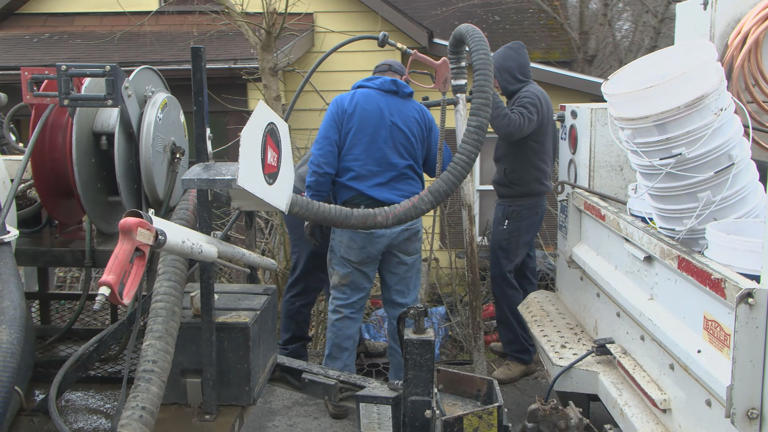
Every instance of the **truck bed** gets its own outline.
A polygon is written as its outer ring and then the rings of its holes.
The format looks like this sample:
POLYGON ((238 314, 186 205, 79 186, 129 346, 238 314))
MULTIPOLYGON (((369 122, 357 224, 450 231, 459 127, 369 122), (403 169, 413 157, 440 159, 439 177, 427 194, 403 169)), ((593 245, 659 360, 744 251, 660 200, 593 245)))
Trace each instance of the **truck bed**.
POLYGON ((521 306, 538 346, 540 357, 551 376, 591 347, 592 338, 613 337, 617 343, 610 347, 614 356, 589 358, 564 374, 555 390, 598 395, 623 431, 667 430, 671 431, 718 430, 756 431, 760 429, 765 345, 766 293, 753 282, 660 234, 651 227, 626 214, 623 207, 610 204, 586 192, 574 191, 560 206, 556 292, 538 292, 529 296, 521 306))

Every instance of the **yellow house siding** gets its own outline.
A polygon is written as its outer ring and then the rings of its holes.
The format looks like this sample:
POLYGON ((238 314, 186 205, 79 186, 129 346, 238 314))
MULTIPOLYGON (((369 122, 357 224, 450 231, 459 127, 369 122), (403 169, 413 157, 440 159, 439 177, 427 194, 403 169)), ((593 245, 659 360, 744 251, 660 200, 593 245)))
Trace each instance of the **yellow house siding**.
POLYGON ((307 11, 312 11, 316 13, 345 12, 353 12, 357 11, 362 12, 368 12, 371 10, 358 0, 334 0, 330 1, 326 0, 304 0, 299 3, 297 9, 301 10, 303 8, 307 11))
POLYGON ((559 105, 567 103, 582 103, 601 102, 603 101, 601 97, 594 95, 567 88, 545 83, 539 83, 542 88, 548 93, 553 104, 555 111, 559 111, 559 105))
POLYGON ((86 12, 129 12, 148 11, 156 9, 159 5, 159 0, 31 0, 19 9, 18 13, 63 13, 86 12))
MULTIPOLYGON (((300 96, 289 122, 296 155, 303 153, 310 146, 324 115, 328 103, 337 95, 347 91, 357 81, 369 75, 374 65, 385 59, 401 59, 400 53, 392 48, 379 48, 374 40, 353 42, 334 53, 322 64, 300 96)), ((406 37, 392 25, 357 0, 309 0, 300 4, 297 9, 313 13, 315 25, 314 46, 303 56, 286 69, 283 76, 285 104, 289 103, 304 76, 318 58, 335 45, 353 36, 364 34, 376 35, 383 30, 389 32, 391 38, 410 46, 417 45, 414 41, 406 37)))

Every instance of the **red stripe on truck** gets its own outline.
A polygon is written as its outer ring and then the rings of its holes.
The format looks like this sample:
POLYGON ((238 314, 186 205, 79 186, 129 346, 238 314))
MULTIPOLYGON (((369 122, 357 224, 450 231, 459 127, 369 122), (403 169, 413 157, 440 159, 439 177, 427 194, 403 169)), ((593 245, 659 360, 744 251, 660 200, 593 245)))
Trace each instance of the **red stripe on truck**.
POLYGON ((726 299, 725 286, 725 282, 723 278, 714 277, 712 273, 700 267, 688 259, 682 256, 678 256, 677 265, 677 269, 683 273, 691 277, 703 286, 724 299, 726 299))
POLYGON ((604 212, 600 208, 593 204, 586 201, 584 201, 583 207, 585 211, 589 213, 600 221, 605 222, 606 220, 606 216, 604 212))

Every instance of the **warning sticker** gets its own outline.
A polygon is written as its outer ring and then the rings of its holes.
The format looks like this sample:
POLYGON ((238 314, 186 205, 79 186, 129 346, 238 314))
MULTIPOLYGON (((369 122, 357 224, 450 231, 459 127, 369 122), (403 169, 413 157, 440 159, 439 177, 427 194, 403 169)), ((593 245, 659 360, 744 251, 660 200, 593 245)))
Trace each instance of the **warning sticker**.
POLYGON ((360 427, 361 432, 393 432, 392 412, 391 414, 392 406, 388 405, 365 403, 359 403, 359 412, 361 428, 360 427))
POLYGON ((718 321, 712 316, 707 313, 704 313, 703 320, 703 338, 713 347, 727 358, 730 358, 732 342, 732 330, 727 327, 718 321))

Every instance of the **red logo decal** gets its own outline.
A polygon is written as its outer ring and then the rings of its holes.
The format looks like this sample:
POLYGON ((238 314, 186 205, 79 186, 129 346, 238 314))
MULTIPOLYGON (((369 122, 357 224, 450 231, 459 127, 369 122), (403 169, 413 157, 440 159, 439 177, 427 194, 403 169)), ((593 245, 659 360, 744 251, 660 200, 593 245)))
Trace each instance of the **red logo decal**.
POLYGON ((720 351, 729 351, 731 346, 731 334, 717 321, 713 319, 708 319, 705 315, 703 325, 703 330, 709 337, 710 342, 720 351))
POLYGON ((264 178, 267 185, 273 185, 276 181, 279 175, 281 162, 282 150, 280 134, 278 129, 275 123, 269 122, 266 126, 263 134, 261 154, 262 168, 264 178))
POLYGON ((279 156, 277 148, 271 136, 267 135, 266 138, 266 155, 264 165, 264 174, 272 174, 278 170, 279 156))

